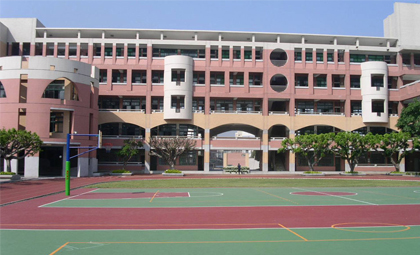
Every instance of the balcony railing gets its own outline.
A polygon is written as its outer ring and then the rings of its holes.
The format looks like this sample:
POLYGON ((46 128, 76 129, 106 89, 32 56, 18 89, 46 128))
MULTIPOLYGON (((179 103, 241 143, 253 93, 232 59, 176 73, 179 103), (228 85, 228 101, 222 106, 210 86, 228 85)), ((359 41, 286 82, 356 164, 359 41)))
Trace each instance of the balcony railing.
POLYGON ((163 113, 164 112, 163 109, 152 109, 152 113, 163 113))
POLYGON ((262 114, 262 111, 249 111, 233 110, 211 110, 210 114, 221 114, 219 113, 224 114, 262 114))
POLYGON ((215 140, 260 140, 260 137, 220 137, 214 136, 210 139, 215 140))
POLYGON ((169 136, 171 135, 167 136, 158 135, 152 136, 155 138, 161 139, 174 138, 185 138, 194 139, 198 139, 200 140, 204 138, 199 134, 200 135, 195 135, 179 136, 169 136))
POLYGON ((288 115, 290 114, 286 111, 269 111, 269 115, 288 115))
POLYGON ((303 112, 297 111, 296 114, 299 115, 335 115, 342 116, 345 114, 342 112, 303 112))
POLYGON ((139 135, 102 135, 103 139, 125 139, 129 138, 138 139, 143 139, 143 136, 139 135))
POLYGON ((275 141, 287 139, 287 137, 272 137, 271 136, 270 141, 275 141))
POLYGON ((138 112, 143 113, 146 111, 143 109, 99 109, 100 112, 138 112))

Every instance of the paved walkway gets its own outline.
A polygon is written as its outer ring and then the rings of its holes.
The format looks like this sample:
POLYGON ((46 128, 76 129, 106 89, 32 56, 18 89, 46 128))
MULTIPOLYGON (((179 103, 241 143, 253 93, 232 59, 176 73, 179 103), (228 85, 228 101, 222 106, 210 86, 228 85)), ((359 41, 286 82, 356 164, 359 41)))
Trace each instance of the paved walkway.
MULTIPOLYGON (((71 181, 71 189, 74 189, 97 183, 117 181, 130 180, 162 179, 175 178, 229 178, 303 178, 342 179, 380 179, 385 180, 389 179, 394 180, 401 180, 420 181, 420 178, 409 176, 395 176, 377 175, 355 176, 338 176, 306 177, 299 174, 293 175, 289 174, 285 175, 264 175, 252 174, 248 175, 226 174, 213 174, 209 175, 201 174, 188 174, 183 177, 170 177, 159 175, 136 175, 128 177, 111 176, 72 178, 71 181)), ((40 178, 38 179, 26 179, 18 181, 7 182, 0 183, 0 206, 1 206, 25 200, 31 199, 65 191, 65 178, 40 178)))

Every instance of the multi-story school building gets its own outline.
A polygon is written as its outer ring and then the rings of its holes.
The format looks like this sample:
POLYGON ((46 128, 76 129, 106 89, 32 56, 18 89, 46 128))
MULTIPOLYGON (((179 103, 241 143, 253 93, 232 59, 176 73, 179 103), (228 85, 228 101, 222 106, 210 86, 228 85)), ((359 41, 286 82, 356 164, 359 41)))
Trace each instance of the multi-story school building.
MULTIPOLYGON (((127 29, 46 28, 38 19, 0 19, 0 128, 18 128, 36 132, 44 142, 41 152, 33 157, 13 161, 12 170, 26 176, 62 176, 64 171, 66 133, 103 133, 103 144, 112 148, 108 154, 104 148, 72 160, 73 175, 84 176, 120 168, 122 164, 116 153, 128 137, 146 141, 153 136, 167 137, 176 136, 188 137, 196 141, 196 150, 180 157, 177 169, 209 173, 219 170, 224 166, 241 164, 261 173, 280 171, 301 171, 307 169, 306 163, 293 153, 277 153, 283 139, 301 134, 347 131, 381 133, 394 131, 399 114, 406 105, 420 96, 420 4, 395 3, 394 12, 384 20, 384 37, 246 32, 127 29)), ((166 169, 165 162, 149 155, 149 148, 146 142, 138 155, 130 161, 129 170, 146 172, 166 169)), ((357 171, 391 171, 389 161, 372 151, 360 161, 357 171)), ((323 171, 345 171, 346 165, 342 159, 328 155, 316 168, 323 171)), ((420 171, 420 154, 416 152, 406 158, 402 165, 406 171, 420 171)), ((70 142, 74 145, 86 146, 95 144, 95 140, 74 137, 70 142)))

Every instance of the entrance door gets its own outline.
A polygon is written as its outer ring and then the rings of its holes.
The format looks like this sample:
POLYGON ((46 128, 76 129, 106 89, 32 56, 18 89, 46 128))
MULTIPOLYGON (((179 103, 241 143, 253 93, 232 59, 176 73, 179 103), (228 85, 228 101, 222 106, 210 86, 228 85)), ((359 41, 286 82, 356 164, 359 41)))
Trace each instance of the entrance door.
POLYGON ((341 158, 339 157, 335 157, 335 171, 341 171, 341 158))
POLYGON ((51 147, 47 146, 49 147, 42 147, 41 150, 39 157, 39 176, 62 176, 63 162, 63 147, 51 147))

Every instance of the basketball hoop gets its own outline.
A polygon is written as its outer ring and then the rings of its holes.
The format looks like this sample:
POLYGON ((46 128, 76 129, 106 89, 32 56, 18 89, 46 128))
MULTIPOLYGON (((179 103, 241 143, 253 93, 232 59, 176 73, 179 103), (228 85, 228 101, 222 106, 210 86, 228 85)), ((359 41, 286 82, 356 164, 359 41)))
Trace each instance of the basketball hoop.
POLYGON ((106 153, 110 153, 111 149, 113 144, 111 143, 104 143, 102 147, 104 147, 106 151, 106 153))

